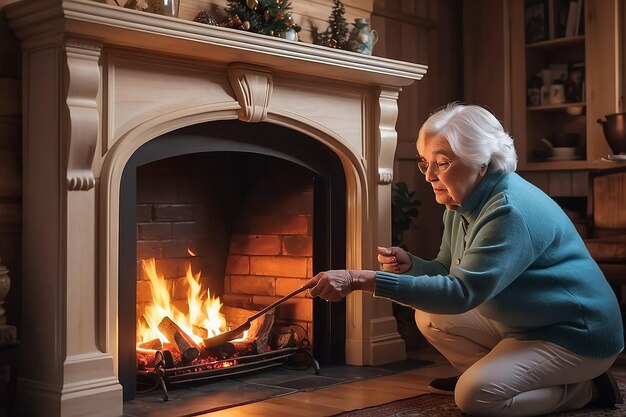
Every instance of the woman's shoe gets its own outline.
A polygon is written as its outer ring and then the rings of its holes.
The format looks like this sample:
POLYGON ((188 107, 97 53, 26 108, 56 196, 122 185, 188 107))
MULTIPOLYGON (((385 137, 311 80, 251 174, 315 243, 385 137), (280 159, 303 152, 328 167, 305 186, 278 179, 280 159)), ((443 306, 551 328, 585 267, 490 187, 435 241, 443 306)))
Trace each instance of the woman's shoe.
POLYGON ((618 385, 616 381, 613 377, 609 370, 595 378, 592 381, 596 389, 597 397, 589 403, 589 406, 596 408, 608 408, 613 407, 617 404, 623 404, 624 401, 618 385))
POLYGON ((431 382, 428 387, 429 392, 436 394, 445 395, 454 395, 454 391, 459 378, 459 376, 454 376, 456 377, 442 378, 436 379, 431 382))

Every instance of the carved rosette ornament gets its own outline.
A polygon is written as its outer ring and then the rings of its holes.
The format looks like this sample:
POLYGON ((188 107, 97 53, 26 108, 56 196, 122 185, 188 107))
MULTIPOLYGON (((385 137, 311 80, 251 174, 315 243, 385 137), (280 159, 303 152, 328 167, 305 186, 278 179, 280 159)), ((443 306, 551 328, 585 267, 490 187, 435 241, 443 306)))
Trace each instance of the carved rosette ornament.
POLYGON ((252 122, 258 122, 262 121, 266 118, 273 88, 273 83, 272 74, 268 71, 263 71, 251 66, 234 65, 228 71, 229 81, 241 108, 239 119, 243 121, 252 122))
POLYGON ((95 179, 92 167, 96 150, 99 128, 99 114, 97 100, 101 79, 100 68, 98 63, 102 47, 102 44, 90 41, 75 39, 68 39, 65 44, 66 64, 65 84, 66 88, 67 122, 65 133, 67 140, 67 182, 69 190, 88 190, 94 187, 95 179))

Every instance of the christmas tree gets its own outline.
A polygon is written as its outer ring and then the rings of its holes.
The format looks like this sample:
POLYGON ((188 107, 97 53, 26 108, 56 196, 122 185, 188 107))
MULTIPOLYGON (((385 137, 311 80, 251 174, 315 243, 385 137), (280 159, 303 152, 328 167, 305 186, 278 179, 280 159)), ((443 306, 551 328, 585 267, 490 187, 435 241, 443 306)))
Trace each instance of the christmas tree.
POLYGON ((226 10, 226 21, 224 26, 272 36, 282 36, 289 31, 299 32, 302 28, 294 22, 290 12, 291 4, 288 0, 228 0, 226 10))
POLYGON ((344 17, 345 9, 341 0, 333 0, 334 6, 328 21, 329 22, 329 26, 325 32, 319 34, 313 43, 339 49, 349 49, 347 43, 347 39, 349 32, 348 26, 344 17))

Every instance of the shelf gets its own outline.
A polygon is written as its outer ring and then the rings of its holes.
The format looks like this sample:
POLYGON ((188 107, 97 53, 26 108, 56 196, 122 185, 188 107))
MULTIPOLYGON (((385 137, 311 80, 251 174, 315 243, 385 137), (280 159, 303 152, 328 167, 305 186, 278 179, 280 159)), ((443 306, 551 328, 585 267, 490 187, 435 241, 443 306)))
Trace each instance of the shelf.
POLYGON ((593 161, 581 159, 580 160, 558 161, 529 162, 524 165, 523 171, 547 171, 570 170, 582 170, 605 169, 625 164, 626 162, 620 162, 608 161, 600 159, 594 160, 593 161))
POLYGON ((527 106, 527 111, 545 111, 565 109, 575 107, 584 107, 586 102, 565 102, 567 103, 554 104, 527 106))
POLYGON ((562 37, 531 43, 525 45, 527 49, 543 49, 560 48, 566 46, 571 46, 579 44, 584 44, 585 40, 585 35, 578 35, 576 36, 562 37))

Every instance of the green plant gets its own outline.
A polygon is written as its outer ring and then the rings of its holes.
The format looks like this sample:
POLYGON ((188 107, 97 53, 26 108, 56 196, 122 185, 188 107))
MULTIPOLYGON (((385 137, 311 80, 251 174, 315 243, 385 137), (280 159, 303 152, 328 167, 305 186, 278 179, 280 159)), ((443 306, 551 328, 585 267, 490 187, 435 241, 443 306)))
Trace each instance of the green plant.
POLYGON ((408 186, 405 182, 397 182, 392 188, 392 245, 401 247, 407 249, 406 245, 402 243, 404 232, 410 228, 413 218, 417 217, 418 213, 418 208, 421 204, 415 197, 415 191, 409 191, 408 186))
MULTIPOLYGON (((407 246, 402 243, 404 232, 410 228, 413 218, 417 217, 418 213, 418 207, 422 204, 415 197, 415 191, 410 192, 406 183, 402 182, 398 182, 392 188, 392 245, 399 246, 408 251, 407 246)), ((419 331, 416 326, 414 318, 414 309, 410 307, 394 302, 392 305, 394 317, 396 318, 398 331, 405 342, 407 350, 415 350, 420 346, 422 338, 419 331)))

